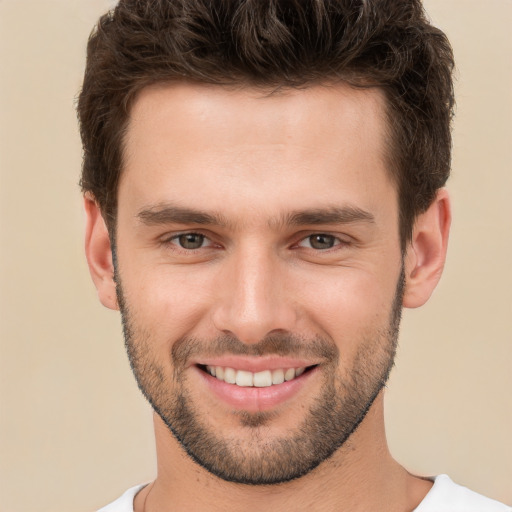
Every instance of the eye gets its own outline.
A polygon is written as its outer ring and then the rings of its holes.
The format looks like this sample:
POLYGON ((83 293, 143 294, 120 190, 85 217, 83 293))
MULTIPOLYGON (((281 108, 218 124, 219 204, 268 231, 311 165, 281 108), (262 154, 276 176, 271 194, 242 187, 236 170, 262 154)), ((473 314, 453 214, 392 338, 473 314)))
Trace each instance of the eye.
POLYGON ((172 238, 171 241, 178 244, 181 248, 189 250, 193 250, 201 248, 204 244, 206 239, 205 235, 197 233, 183 233, 172 238))
POLYGON ((299 244, 299 246, 311 248, 317 250, 324 250, 329 249, 335 246, 340 244, 340 240, 334 236, 327 234, 320 233, 318 234, 314 234, 302 240, 299 244))

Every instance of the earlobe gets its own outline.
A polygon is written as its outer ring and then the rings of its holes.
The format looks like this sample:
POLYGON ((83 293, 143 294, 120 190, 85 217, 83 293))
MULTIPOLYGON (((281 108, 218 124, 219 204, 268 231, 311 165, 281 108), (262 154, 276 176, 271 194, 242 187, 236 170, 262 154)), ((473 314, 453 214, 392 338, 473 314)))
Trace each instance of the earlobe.
POLYGON ((112 258, 112 253, 109 233, 99 207, 94 199, 91 195, 87 194, 84 197, 84 204, 86 217, 85 250, 90 273, 97 290, 99 299, 104 306, 111 309, 119 310, 116 294, 116 287, 114 279, 114 268, 112 258))
POLYGON ((411 240, 408 246, 405 261, 406 282, 403 300, 403 307, 416 308, 427 302, 440 279, 445 263, 451 218, 451 211, 449 195, 446 189, 439 189, 435 199, 426 211, 416 219, 411 240))

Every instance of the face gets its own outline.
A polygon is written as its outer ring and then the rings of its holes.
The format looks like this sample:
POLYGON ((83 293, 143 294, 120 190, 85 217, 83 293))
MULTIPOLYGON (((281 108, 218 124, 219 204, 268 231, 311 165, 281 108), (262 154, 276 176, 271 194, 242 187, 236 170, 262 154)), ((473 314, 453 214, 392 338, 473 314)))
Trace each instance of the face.
POLYGON ((251 484, 278 483, 306 474, 334 453, 359 425, 385 382, 393 362, 401 307, 403 272, 398 230, 398 204, 395 187, 385 167, 385 121, 383 96, 377 91, 356 91, 344 86, 316 87, 270 95, 251 89, 233 90, 187 84, 146 88, 134 104, 125 142, 125 163, 119 187, 116 241, 116 283, 130 360, 140 388, 178 441, 194 460, 222 479, 251 484))

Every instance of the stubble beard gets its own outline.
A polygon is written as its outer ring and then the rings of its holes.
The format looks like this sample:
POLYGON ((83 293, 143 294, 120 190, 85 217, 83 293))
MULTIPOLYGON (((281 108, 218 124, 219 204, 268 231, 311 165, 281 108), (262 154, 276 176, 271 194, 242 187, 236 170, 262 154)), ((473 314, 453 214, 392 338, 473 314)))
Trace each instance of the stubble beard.
POLYGON ((359 340, 358 348, 351 367, 341 374, 339 368, 339 350, 333 341, 321 338, 307 340, 288 334, 267 337, 256 345, 247 345, 232 337, 224 336, 211 341, 186 338, 174 341, 170 356, 173 363, 172 376, 152 353, 152 336, 150 332, 135 325, 129 306, 126 302, 119 276, 116 277, 118 301, 122 317, 124 336, 129 360, 140 390, 186 452, 194 461, 214 475, 224 480, 248 485, 267 485, 283 483, 300 477, 310 472, 336 452, 359 426, 379 393, 385 385, 394 364, 401 316, 404 281, 403 269, 397 285, 388 325, 359 340), (194 401, 187 387, 186 365, 192 355, 259 355, 316 356, 328 361, 322 368, 323 380, 321 391, 301 423, 285 437, 267 437, 275 412, 250 413, 244 410, 237 413, 240 429, 249 429, 251 435, 238 438, 212 429, 194 407, 194 401))

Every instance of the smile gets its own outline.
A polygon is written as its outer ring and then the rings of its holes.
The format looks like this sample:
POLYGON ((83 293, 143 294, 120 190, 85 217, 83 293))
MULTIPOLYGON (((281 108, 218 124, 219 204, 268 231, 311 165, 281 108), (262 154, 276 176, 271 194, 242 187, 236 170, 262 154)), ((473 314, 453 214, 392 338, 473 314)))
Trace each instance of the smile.
POLYGON ((271 410, 296 398, 321 371, 321 363, 307 361, 303 359, 280 357, 258 358, 247 358, 235 356, 224 356, 219 358, 194 362, 190 367, 210 392, 233 410, 244 410, 248 412, 258 412, 271 410))
POLYGON ((290 368, 282 368, 271 370, 265 370, 257 372, 252 372, 243 370, 239 370, 229 367, 215 366, 207 365, 205 368, 208 373, 217 379, 226 383, 242 387, 257 387, 262 388, 281 384, 292 380, 300 376, 306 371, 306 367, 290 368))

